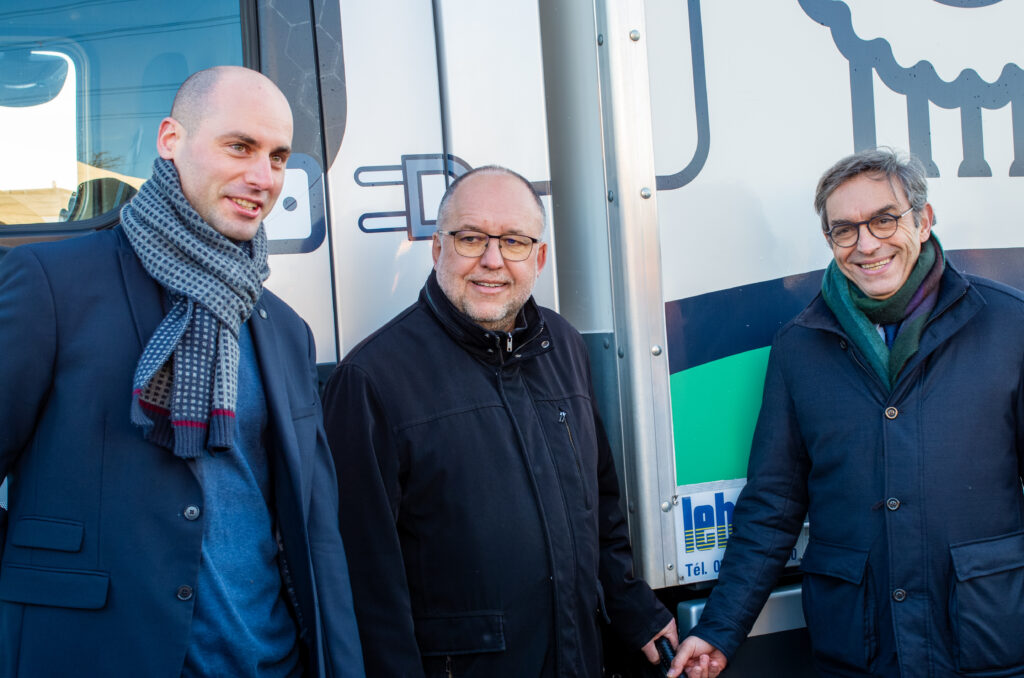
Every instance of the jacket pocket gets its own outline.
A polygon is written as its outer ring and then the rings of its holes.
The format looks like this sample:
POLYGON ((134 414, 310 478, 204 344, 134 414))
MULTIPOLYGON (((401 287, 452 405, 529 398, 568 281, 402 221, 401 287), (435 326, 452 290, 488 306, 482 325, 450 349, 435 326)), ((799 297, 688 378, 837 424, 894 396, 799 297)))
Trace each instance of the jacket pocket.
POLYGON ((105 606, 109 585, 109 574, 102 572, 60 569, 14 564, 4 564, 0 570, 0 600, 16 603, 83 609, 99 609, 105 606))
POLYGON ((572 430, 567 410, 560 407, 558 414, 558 424, 563 427, 572 453, 576 472, 576 477, 580 488, 584 498, 584 507, 589 510, 591 506, 590 496, 587 485, 584 479, 583 463, 577 443, 572 430))
POLYGON ((418 617, 414 619, 416 638, 423 656, 456 655, 505 651, 504 625, 503 612, 486 610, 475 612, 455 614, 418 617))
POLYGON ((1020 639, 1024 625, 1024 531, 1007 535, 951 545, 950 550, 955 578, 950 591, 949 612, 954 638, 954 648, 958 669, 962 671, 982 671, 1024 666, 1024 642, 1020 639))
POLYGON ((867 563, 868 551, 811 540, 805 551, 801 564, 804 574, 802 588, 802 603, 814 655, 827 662, 835 662, 862 670, 868 668, 876 652, 876 612, 870 588, 870 578, 867 563))
POLYGON ((20 518, 11 525, 10 542, 13 546, 69 552, 78 552, 82 547, 84 528, 82 522, 45 517, 34 516, 20 518))

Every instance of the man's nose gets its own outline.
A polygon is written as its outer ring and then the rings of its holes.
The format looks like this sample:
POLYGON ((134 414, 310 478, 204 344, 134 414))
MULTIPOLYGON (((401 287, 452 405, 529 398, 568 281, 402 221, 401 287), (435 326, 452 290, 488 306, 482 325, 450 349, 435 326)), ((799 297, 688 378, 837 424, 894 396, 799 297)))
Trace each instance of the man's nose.
POLYGON ((269 157, 256 156, 250 162, 247 168, 245 179, 248 184, 261 190, 269 190, 273 184, 273 171, 269 157))
POLYGON ((881 240, 875 237, 871 232, 865 223, 859 226, 860 231, 857 246, 859 251, 866 253, 872 252, 878 249, 881 244, 881 240))
POLYGON ((494 238, 489 238, 484 252, 480 258, 480 264, 486 268, 501 268, 504 264, 504 260, 499 247, 499 241, 494 238))

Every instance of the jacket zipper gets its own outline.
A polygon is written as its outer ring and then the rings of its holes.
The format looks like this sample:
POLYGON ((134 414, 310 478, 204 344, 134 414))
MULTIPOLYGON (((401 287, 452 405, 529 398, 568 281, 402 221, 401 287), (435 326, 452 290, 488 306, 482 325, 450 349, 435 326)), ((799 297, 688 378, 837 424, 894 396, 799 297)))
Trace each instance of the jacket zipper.
POLYGON ((445 670, 447 678, 453 678, 452 659, 450 655, 445 656, 445 670))
POLYGON ((567 411, 560 409, 558 421, 564 425, 573 453, 578 478, 584 498, 584 504, 587 509, 591 508, 589 496, 584 479, 581 460, 572 433, 567 417, 567 411))

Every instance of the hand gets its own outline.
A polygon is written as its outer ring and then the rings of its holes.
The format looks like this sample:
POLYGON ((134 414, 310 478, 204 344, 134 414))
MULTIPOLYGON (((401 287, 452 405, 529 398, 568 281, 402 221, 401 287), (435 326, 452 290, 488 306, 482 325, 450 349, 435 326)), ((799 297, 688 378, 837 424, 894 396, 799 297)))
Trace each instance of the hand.
POLYGON ((723 653, 705 641, 695 636, 688 636, 678 648, 676 655, 671 667, 667 674, 668 678, 674 678, 681 675, 685 671, 687 678, 715 678, 726 668, 727 660, 723 653))
POLYGON ((668 624, 651 639, 648 643, 643 646, 642 651, 651 664, 658 664, 660 660, 659 654, 654 642, 661 637, 667 637, 672 648, 675 649, 678 645, 678 633, 675 620, 673 618, 668 624))

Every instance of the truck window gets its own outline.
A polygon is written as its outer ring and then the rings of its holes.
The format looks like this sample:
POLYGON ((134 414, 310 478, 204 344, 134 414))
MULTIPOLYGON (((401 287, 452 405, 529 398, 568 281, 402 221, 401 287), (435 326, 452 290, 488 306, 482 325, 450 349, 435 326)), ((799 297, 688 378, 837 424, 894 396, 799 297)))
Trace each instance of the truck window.
POLYGON ((57 236, 95 228, 131 198, 151 171, 159 122, 169 111, 176 89, 191 72, 217 64, 243 64, 243 0, 207 0, 201 3, 173 3, 162 0, 91 0, 83 3, 64 0, 6 0, 0 13, 0 135, 4 151, 0 165, 0 245, 15 245, 22 238, 57 236))

